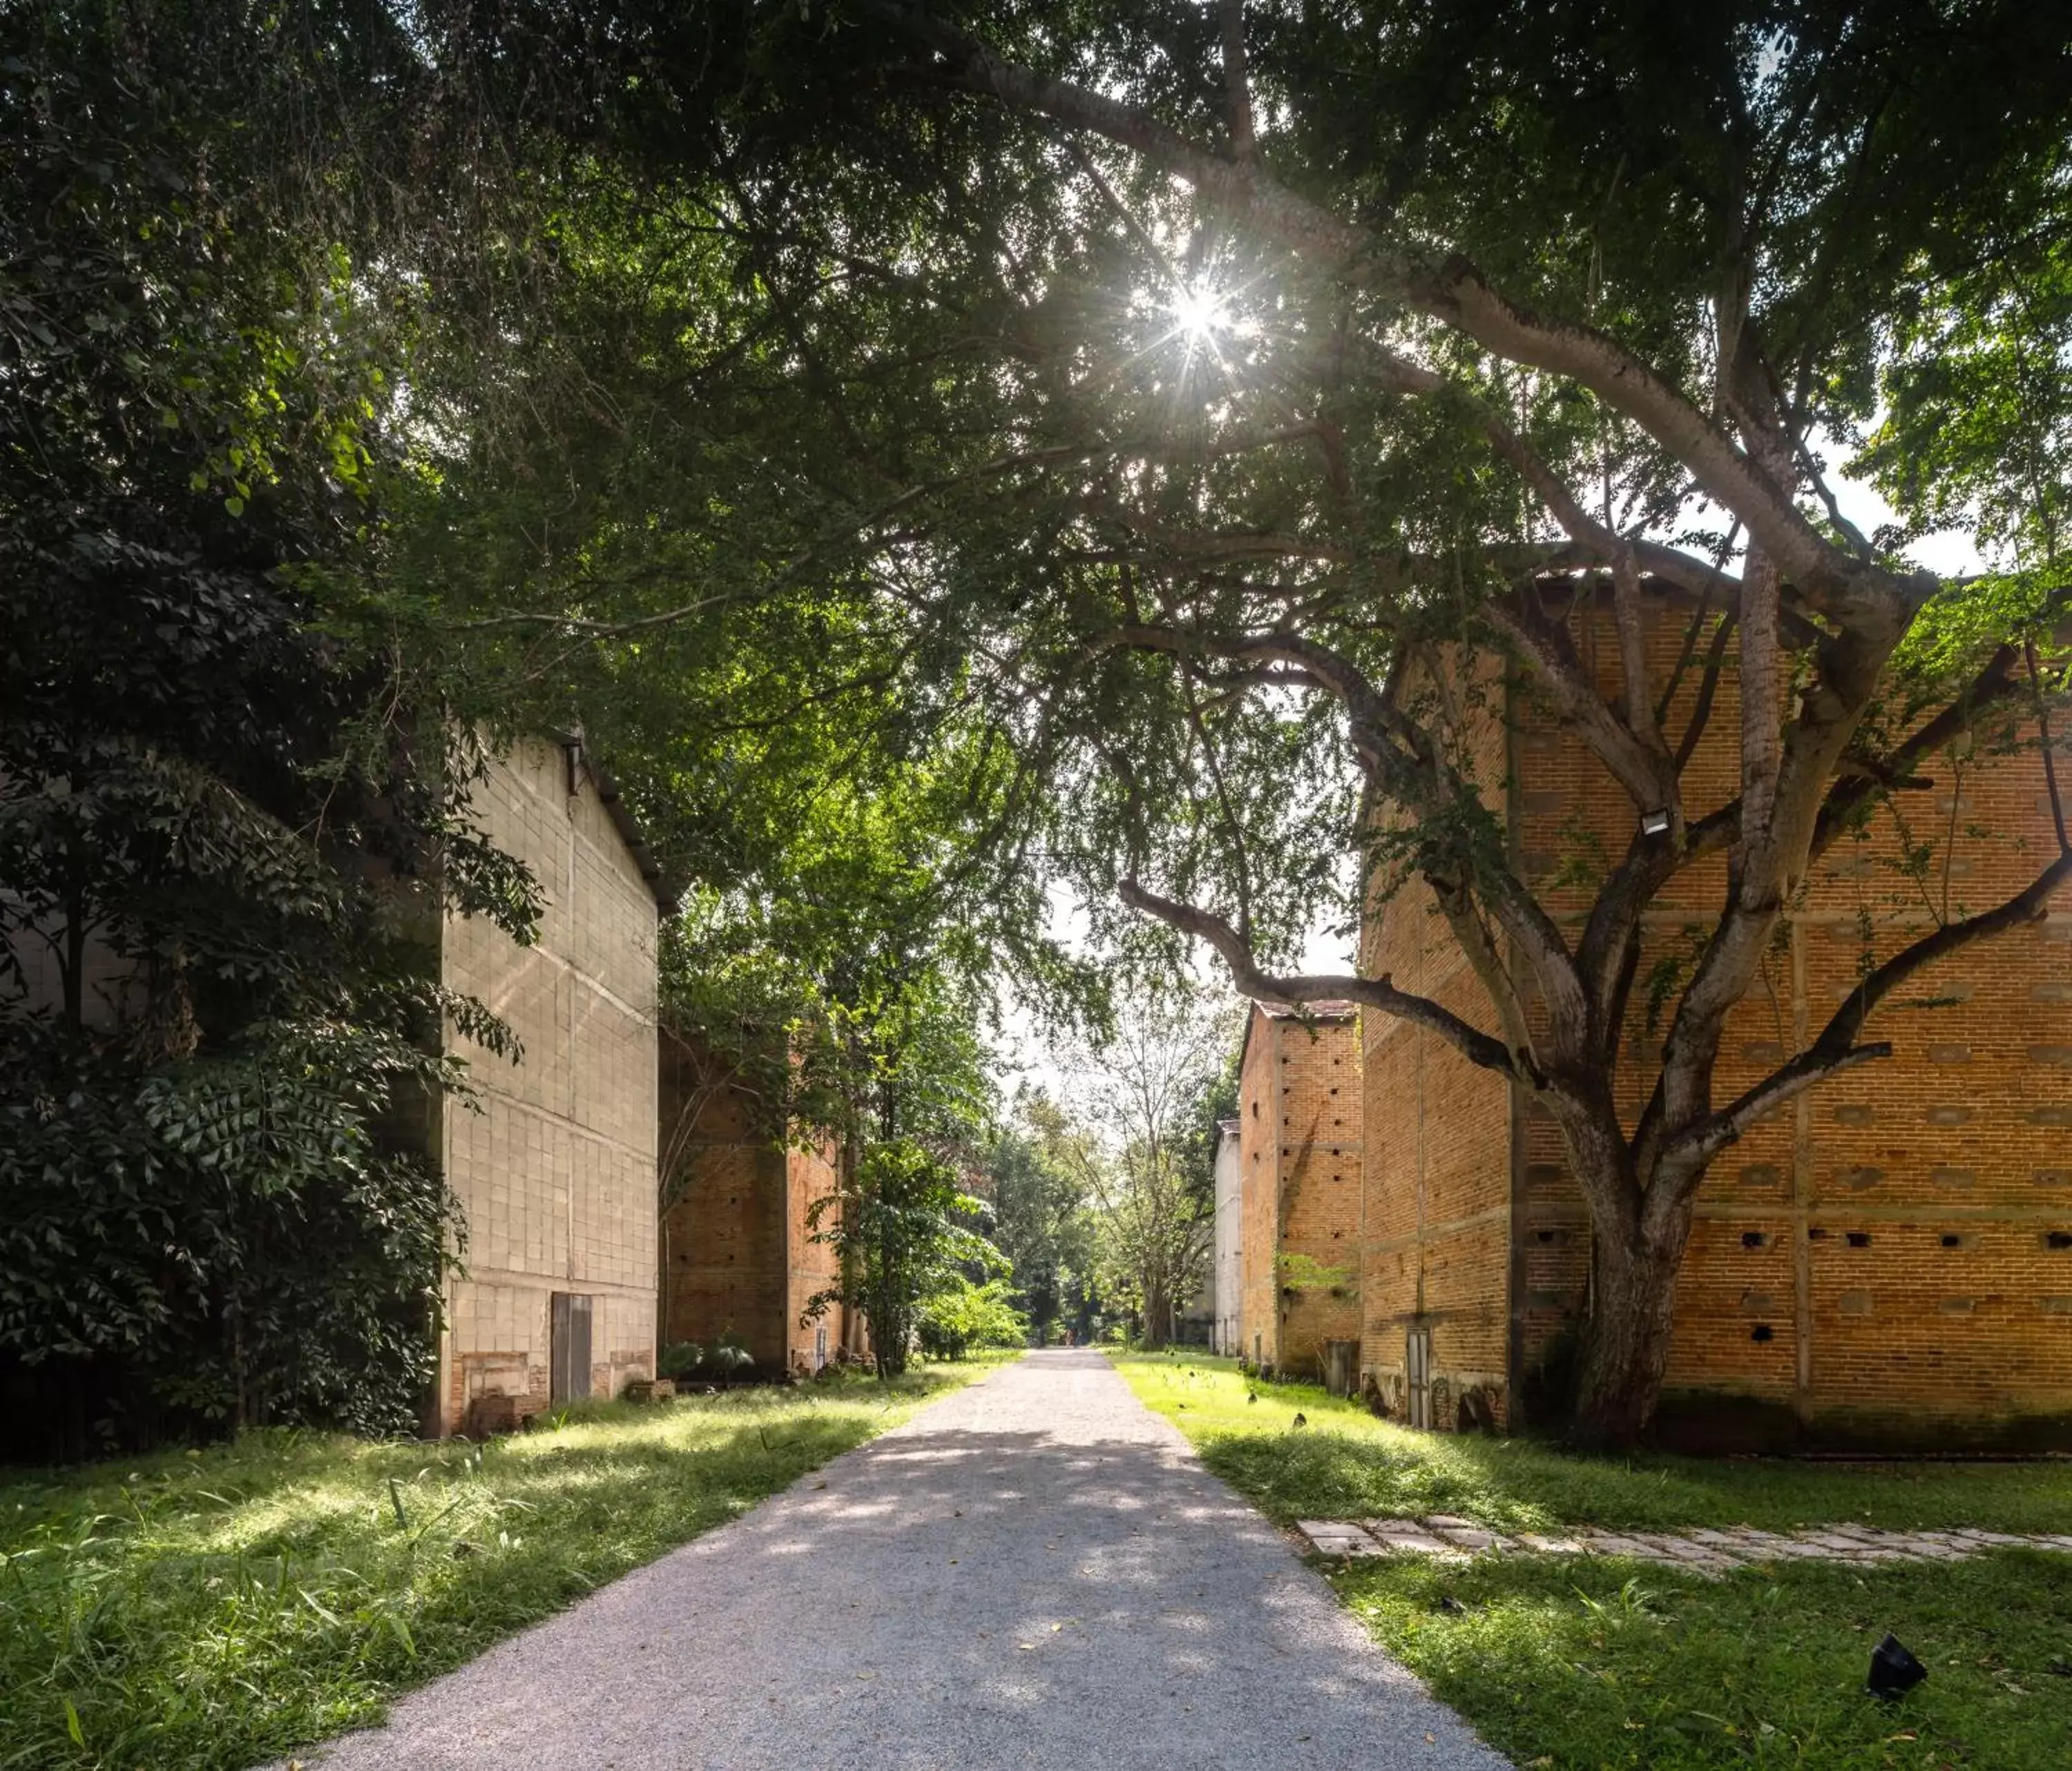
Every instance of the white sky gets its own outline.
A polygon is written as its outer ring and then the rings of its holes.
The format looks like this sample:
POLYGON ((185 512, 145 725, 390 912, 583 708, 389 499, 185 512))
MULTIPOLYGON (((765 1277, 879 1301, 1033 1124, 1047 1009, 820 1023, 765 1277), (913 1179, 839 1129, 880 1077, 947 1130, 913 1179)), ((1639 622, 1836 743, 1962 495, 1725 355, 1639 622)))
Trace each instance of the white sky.
MULTIPOLYGON (((1037 1028, 1035 1016, 1028 1005, 1009 992, 1005 1005, 1005 1025, 994 1046, 1001 1061, 997 1073, 1005 1095, 1011 1095, 1018 1081, 1046 1087, 1054 1095, 1072 1093, 1073 1073, 1068 1058, 1054 1050, 1037 1028)), ((1962 532, 1947 532, 1926 536, 1909 550, 1916 565, 1942 576, 1961 576, 1985 571, 1989 565, 1962 532)), ((1897 521, 1897 515, 1872 486, 1847 477, 1838 469, 1830 469, 1828 480, 1843 516, 1867 535, 1881 525, 1897 521)), ((1351 938, 1333 935, 1321 927, 1313 932, 1302 955, 1302 970, 1311 972, 1344 972, 1354 966, 1351 938)), ((1050 894, 1050 931, 1078 951, 1084 951, 1084 912, 1068 890, 1054 886, 1050 894)))

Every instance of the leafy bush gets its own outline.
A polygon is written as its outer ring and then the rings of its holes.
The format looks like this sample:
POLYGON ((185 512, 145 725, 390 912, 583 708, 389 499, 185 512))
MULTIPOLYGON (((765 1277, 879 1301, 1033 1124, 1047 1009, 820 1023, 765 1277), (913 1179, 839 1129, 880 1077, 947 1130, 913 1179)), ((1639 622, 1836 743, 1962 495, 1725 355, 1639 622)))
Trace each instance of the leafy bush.
POLYGON ((724 1330, 710 1349, 690 1342, 674 1343, 663 1349, 656 1361, 659 1376, 678 1381, 724 1383, 746 1376, 753 1369, 755 1361, 731 1329, 724 1330))
MULTIPOLYGON (((331 229, 298 230, 258 121, 306 80, 202 9, 175 9, 150 33, 74 8, 24 14, 0 78, 0 286, 27 322, 8 329, 0 417, 0 1366, 16 1445, 50 1457, 273 1421, 388 1432, 411 1428, 428 1376, 450 1200, 427 1155, 438 1100, 461 1077, 438 1050, 442 1021, 507 1054, 516 1049, 493 1017, 440 988, 431 933, 443 908, 487 914, 523 939, 537 908, 532 882, 467 823, 470 763, 438 719, 415 720, 388 637, 354 642, 349 618, 327 619, 315 598, 364 569, 398 459, 378 420, 387 401, 380 326, 331 229), (196 32, 243 59, 211 63, 188 39, 196 32)), ((286 174, 294 190, 328 188, 307 166, 286 174)), ((330 69, 342 39, 310 51, 330 69)))
POLYGON ((683 1342, 668 1345, 660 1350, 656 1362, 657 1376, 672 1380, 687 1379, 699 1369, 705 1358, 704 1349, 696 1342, 683 1342))
POLYGON ((922 1352, 931 1358, 957 1360, 975 1348, 1026 1346, 1030 1341, 1028 1318, 1013 1306, 1011 1283, 1005 1278, 976 1284, 960 1275, 921 1304, 915 1326, 922 1352))

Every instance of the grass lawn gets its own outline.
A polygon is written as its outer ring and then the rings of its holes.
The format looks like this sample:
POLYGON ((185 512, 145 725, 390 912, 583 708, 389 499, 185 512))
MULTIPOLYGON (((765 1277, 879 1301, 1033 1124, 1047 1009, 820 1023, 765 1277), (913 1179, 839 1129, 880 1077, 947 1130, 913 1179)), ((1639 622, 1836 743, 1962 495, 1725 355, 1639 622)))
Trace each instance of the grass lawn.
POLYGON ((374 1443, 291 1432, 253 1433, 230 1445, 0 1481, 0 1767, 7 1771, 78 1767, 235 1771, 380 1716, 387 1700, 752 1505, 989 1368, 979 1363, 927 1366, 886 1388, 861 1377, 787 1389, 750 1389, 646 1407, 592 1403, 561 1427, 487 1442, 374 1443))
MULTIPOLYGON (((2006 1550, 1962 1563, 1864 1567, 1790 1562, 1708 1580, 1653 1563, 1515 1555, 1441 1565, 1406 1556, 1326 1566, 1339 1595, 1386 1646, 1520 1766, 1803 1767, 1812 1771, 1963 1767, 1984 1771, 2063 1771, 2072 1765, 2072 1556, 2006 1550), (1930 1666, 1929 1682, 1890 1705, 1863 1690, 1871 1648, 1889 1629, 1930 1666)), ((1116 1366, 1143 1400, 1176 1422, 1215 1469, 1278 1522, 1453 1512, 1500 1528, 1548 1531, 1581 1524, 1660 1530, 1741 1524, 1770 1529, 1851 1521, 1891 1528, 1975 1526, 2014 1531, 2072 1531, 2072 1464, 1844 1465, 1673 1458, 1581 1459, 1528 1441, 1420 1434, 1388 1425, 1311 1386, 1248 1385, 1231 1362, 1182 1354, 1116 1357, 1116 1366)))

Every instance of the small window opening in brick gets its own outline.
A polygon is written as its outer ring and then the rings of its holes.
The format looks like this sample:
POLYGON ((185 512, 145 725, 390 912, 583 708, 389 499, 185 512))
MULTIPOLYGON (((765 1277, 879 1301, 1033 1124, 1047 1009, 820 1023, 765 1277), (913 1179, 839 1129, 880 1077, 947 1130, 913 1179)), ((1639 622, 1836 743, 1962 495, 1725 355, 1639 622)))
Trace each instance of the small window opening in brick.
POLYGON ((1809 1227, 1807 1233, 1808 1240, 1815 1241, 1825 1239, 1828 1232, 1822 1227, 1809 1227))
POLYGON ((1765 1246, 1768 1239, 1766 1233, 1758 1231, 1743 1232, 1741 1239, 1742 1246, 1746 1249, 1758 1249, 1765 1246))
POLYGON ((2063 1250, 2072 1249, 2072 1231, 2056 1231, 2047 1233, 2045 1239, 2046 1246, 2052 1250, 2063 1250))
POLYGON ((1768 1343, 1774 1338, 1774 1329, 1770 1325, 1758 1325, 1751 1330, 1750 1341, 1759 1343, 1768 1343))
POLYGON ((1944 1233, 1940 1239, 1941 1246, 1947 1250, 1963 1247, 1964 1239, 1959 1233, 1944 1233))
POLYGON ((1551 1229, 1543 1229, 1536 1231, 1536 1239, 1541 1244, 1552 1244, 1557 1241, 1560 1234, 1557 1231, 1551 1229))
POLYGON ((1870 1246, 1871 1238, 1869 1233, 1860 1231, 1847 1232, 1848 1246, 1853 1248, 1864 1248, 1870 1246))

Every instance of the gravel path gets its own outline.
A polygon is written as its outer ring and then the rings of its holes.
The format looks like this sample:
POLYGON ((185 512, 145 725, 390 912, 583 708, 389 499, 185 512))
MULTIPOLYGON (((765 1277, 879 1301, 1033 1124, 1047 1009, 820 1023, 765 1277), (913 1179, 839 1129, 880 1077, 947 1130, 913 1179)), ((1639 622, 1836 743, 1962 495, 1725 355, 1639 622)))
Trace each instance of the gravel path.
POLYGON ((1098 1353, 1038 1352, 943 1400, 742 1517, 648 1566, 396 1704, 388 1726, 344 1736, 303 1761, 325 1771, 565 1771, 697 1767, 726 1771, 921 1771, 921 1768, 1244 1768, 1502 1771, 1506 1763, 1375 1646, 1277 1532, 1202 1467, 1179 1433, 1142 1407, 1098 1353))

